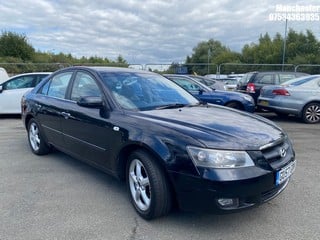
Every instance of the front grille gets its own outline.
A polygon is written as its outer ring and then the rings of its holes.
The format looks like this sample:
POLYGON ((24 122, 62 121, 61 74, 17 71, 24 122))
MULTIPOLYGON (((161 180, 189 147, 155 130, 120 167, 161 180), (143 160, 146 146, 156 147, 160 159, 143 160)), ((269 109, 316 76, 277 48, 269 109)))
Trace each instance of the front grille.
POLYGON ((261 149, 261 152, 264 158, 270 165, 273 169, 278 169, 285 165, 288 162, 294 157, 294 153, 290 143, 288 139, 286 138, 282 138, 281 140, 274 142, 276 143, 269 144, 261 149))
POLYGON ((274 163, 272 162, 278 161, 282 159, 281 152, 281 151, 285 150, 287 154, 289 149, 289 144, 286 142, 282 142, 276 145, 265 149, 261 151, 265 158, 269 163, 274 163))

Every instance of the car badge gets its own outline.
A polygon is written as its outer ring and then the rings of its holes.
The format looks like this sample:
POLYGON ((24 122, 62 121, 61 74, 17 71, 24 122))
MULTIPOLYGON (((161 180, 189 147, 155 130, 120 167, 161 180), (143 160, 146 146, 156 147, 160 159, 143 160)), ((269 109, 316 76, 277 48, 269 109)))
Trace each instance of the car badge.
POLYGON ((281 148, 279 152, 282 159, 283 158, 285 157, 287 152, 285 148, 281 148))

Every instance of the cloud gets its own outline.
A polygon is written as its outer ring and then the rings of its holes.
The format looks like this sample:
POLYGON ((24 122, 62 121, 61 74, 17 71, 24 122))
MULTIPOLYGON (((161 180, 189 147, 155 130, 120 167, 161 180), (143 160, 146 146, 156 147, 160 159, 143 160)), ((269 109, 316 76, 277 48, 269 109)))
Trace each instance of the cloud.
MULTIPOLYGON (((129 63, 162 63, 181 62, 185 60, 187 55, 192 55, 192 50, 199 42, 211 39, 218 40, 233 50, 240 52, 245 43, 257 42, 260 34, 268 32, 272 37, 277 32, 284 33, 284 22, 279 21, 273 22, 268 19, 269 14, 274 12, 278 1, 259 2, 252 0, 245 1, 241 0, 235 1, 185 0, 140 0, 110 0, 106 1, 100 0, 85 1, 81 0, 64 1, 30 0, 21 1, 13 0, 3 2, 0 6, 0 30, 13 31, 26 34, 33 47, 42 51, 70 53, 76 57, 87 56, 98 56, 114 59, 121 54, 129 63)), ((319 39, 320 32, 319 27, 319 21, 306 22, 289 21, 288 26, 297 31, 303 31, 310 28, 319 39)), ((283 0, 281 4, 297 4, 306 5, 301 1, 293 2, 289 0, 283 0)), ((307 5, 320 5, 317 0, 310 0, 307 5)))

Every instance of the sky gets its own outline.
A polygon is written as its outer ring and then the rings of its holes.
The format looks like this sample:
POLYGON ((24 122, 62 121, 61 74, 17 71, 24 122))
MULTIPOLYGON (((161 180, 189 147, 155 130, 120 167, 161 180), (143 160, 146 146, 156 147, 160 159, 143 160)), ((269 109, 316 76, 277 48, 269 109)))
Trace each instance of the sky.
POLYGON ((273 38, 278 31, 283 37, 285 30, 285 20, 273 20, 278 17, 282 18, 281 14, 290 13, 288 27, 298 32, 305 32, 308 28, 320 41, 320 0, 314 0, 303 1, 297 0, 267 0, 263 1, 253 0, 226 0, 222 1, 212 0, 92 0, 51 0, 0 0, 0 32, 9 31, 26 35, 29 42, 36 50, 56 54, 60 53, 71 54, 76 58, 95 56, 115 60, 120 55, 130 64, 183 63, 187 56, 191 56, 195 47, 201 42, 211 39, 217 40, 234 51, 240 52, 245 44, 258 43, 259 35, 267 33, 273 38))

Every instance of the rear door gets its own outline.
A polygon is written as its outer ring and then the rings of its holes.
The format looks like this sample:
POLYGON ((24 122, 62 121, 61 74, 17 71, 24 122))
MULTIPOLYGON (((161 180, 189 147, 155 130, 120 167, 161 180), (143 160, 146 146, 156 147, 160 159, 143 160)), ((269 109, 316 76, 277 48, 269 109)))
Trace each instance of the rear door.
POLYGON ((39 121, 44 132, 48 142, 60 148, 64 147, 62 131, 61 124, 61 119, 63 118, 63 114, 65 106, 66 106, 67 100, 65 99, 68 87, 72 79, 73 71, 66 71, 55 75, 50 78, 37 93, 37 99, 34 105, 37 111, 36 117, 39 121))

